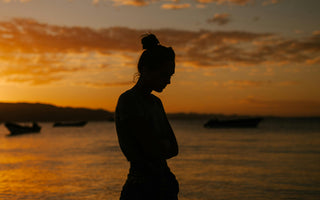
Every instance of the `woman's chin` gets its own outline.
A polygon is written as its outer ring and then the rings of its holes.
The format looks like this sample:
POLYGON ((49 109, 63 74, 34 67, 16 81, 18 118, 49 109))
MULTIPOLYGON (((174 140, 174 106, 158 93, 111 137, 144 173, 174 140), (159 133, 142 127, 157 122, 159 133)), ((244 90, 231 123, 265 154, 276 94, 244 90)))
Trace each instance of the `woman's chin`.
POLYGON ((157 87, 159 88, 155 88, 154 91, 161 93, 165 88, 166 87, 157 87))
POLYGON ((159 93, 161 93, 162 92, 164 88, 158 88, 156 89, 153 90, 159 93))

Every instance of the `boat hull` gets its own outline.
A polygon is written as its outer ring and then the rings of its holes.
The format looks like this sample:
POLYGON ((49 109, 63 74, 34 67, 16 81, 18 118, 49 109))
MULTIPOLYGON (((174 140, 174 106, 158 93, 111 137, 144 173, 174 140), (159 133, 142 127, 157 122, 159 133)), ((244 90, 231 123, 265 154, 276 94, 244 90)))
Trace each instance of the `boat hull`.
POLYGON ((80 122, 68 122, 70 123, 66 122, 57 122, 53 124, 53 127, 81 127, 86 125, 87 123, 86 121, 82 121, 80 122))
POLYGON ((10 131, 10 135, 16 135, 32 133, 40 133, 41 127, 37 125, 35 126, 23 126, 13 123, 7 122, 6 124, 5 122, 5 127, 10 131))
POLYGON ((246 118, 244 119, 236 119, 224 120, 212 119, 205 123, 204 126, 206 128, 256 128, 260 122, 261 122, 262 118, 246 118))

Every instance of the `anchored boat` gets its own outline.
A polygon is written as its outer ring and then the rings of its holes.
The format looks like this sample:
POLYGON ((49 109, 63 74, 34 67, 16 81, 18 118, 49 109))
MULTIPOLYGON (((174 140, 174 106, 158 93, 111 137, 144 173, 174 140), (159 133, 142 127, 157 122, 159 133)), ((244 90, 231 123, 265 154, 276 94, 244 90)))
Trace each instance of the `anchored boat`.
POLYGON ((81 127, 86 125, 87 123, 87 121, 82 121, 78 122, 57 122, 53 124, 53 127, 81 127))
POLYGON ((212 119, 205 123, 204 126, 206 128, 256 128, 263 118, 259 117, 254 117, 256 118, 248 118, 230 119, 212 119))
POLYGON ((10 122, 6 122, 5 125, 6 128, 10 131, 10 135, 17 135, 31 133, 39 133, 41 129, 41 128, 38 124, 34 122, 32 126, 24 126, 14 123, 10 122))

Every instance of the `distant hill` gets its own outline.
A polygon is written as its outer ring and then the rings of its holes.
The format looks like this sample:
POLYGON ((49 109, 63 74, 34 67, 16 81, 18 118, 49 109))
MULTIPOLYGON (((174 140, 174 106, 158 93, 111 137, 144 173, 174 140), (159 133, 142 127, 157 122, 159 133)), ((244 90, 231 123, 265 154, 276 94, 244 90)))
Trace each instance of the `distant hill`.
MULTIPOLYGON (((114 118, 114 113, 101 109, 78 108, 66 107, 61 107, 49 104, 37 103, 0 103, 0 123, 9 121, 14 122, 29 122, 36 121, 43 122, 72 121, 106 121, 114 118)), ((196 119, 205 121, 212 118, 226 118, 249 117, 253 116, 246 116, 215 114, 191 113, 168 113, 168 118, 171 119, 188 120, 192 120, 196 119)), ((269 118, 272 116, 263 116, 269 118)))
POLYGON ((40 121, 77 121, 81 120, 90 121, 96 121, 109 120, 113 118, 114 113, 101 109, 95 109, 82 108, 60 107, 48 104, 36 103, 0 103, 0 122, 5 122, 10 121, 17 122, 40 121))
MULTIPOLYGON (((40 122, 73 121, 104 121, 108 120, 113 119, 115 113, 100 109, 77 108, 67 107, 61 107, 49 104, 37 103, 0 103, 0 122, 5 122, 9 121, 16 122, 28 122, 35 121, 40 122)), ((207 120, 213 117, 222 117, 222 114, 217 115, 211 114, 187 113, 168 113, 168 118, 171 119, 191 120, 192 119, 207 120)))
POLYGON ((167 113, 168 118, 170 119, 187 120, 195 120, 193 119, 202 120, 207 120, 211 118, 217 118, 225 116, 226 115, 220 114, 212 114, 196 113, 167 113))

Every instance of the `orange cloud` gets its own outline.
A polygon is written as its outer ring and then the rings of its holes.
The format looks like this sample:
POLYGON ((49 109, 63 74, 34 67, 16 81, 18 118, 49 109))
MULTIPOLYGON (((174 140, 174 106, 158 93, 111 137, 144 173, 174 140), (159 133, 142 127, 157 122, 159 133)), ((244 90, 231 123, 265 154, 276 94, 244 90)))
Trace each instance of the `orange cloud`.
POLYGON ((308 59, 306 62, 307 64, 311 65, 318 64, 319 66, 320 62, 320 56, 317 57, 308 59))
POLYGON ((243 80, 231 80, 229 81, 224 83, 225 88, 226 87, 235 88, 242 88, 255 87, 259 87, 269 85, 271 84, 271 81, 259 81, 243 80))
MULTIPOLYGON (((46 76, 54 81, 68 74, 87 73, 109 73, 109 66, 115 66, 112 72, 132 68, 134 70, 137 59, 142 50, 139 39, 142 34, 151 30, 140 30, 123 27, 115 27, 99 29, 84 27, 71 27, 50 25, 33 20, 20 18, 7 21, 0 21, 0 49, 3 53, 0 57, 0 76, 7 80, 25 80, 25 76, 36 80, 38 76, 46 76)), ((319 63, 320 53, 320 34, 314 34, 308 37, 298 39, 286 38, 270 33, 259 33, 240 31, 192 31, 169 29, 156 29, 150 31, 156 34, 163 44, 173 46, 176 52, 178 65, 192 67, 222 67, 235 66, 239 67, 248 66, 266 65, 271 66, 301 64, 311 65, 319 63)), ((115 81, 121 82, 124 80, 120 79, 115 81)))
POLYGON ((215 14, 213 18, 207 20, 208 23, 217 23, 219 25, 224 25, 230 22, 230 15, 226 13, 221 13, 223 14, 215 14))
POLYGON ((24 75, 26 76, 12 76, 6 79, 7 82, 22 83, 28 83, 32 85, 41 85, 48 84, 62 80, 63 80, 64 77, 54 76, 28 76, 24 75))
POLYGON ((144 6, 148 5, 153 1, 149 0, 111 0, 116 3, 114 4, 117 5, 122 5, 137 6, 144 6))
POLYGON ((319 36, 320 34, 320 30, 315 30, 317 31, 313 31, 313 35, 315 36, 319 36))
POLYGON ((191 4, 187 3, 183 4, 163 4, 162 7, 164 9, 170 10, 174 10, 183 9, 191 7, 191 4))
POLYGON ((238 5, 247 5, 247 4, 255 2, 255 0, 197 0, 197 2, 205 4, 211 3, 222 4, 238 5))
MULTIPOLYGON (((111 0, 118 6, 122 5, 133 6, 145 6, 149 5, 153 3, 160 2, 168 2, 168 0, 111 0)), ((247 5, 247 4, 255 2, 255 0, 196 0, 197 3, 204 4, 208 4, 212 3, 219 4, 240 5, 247 5)), ((169 0, 175 3, 174 4, 170 3, 164 3, 161 7, 164 9, 179 9, 188 8, 192 5, 188 3, 180 4, 178 4, 176 3, 180 1, 178 0, 169 0)), ((93 3, 96 4, 102 1, 100 0, 93 0, 93 3)))
POLYGON ((138 47, 136 42, 127 36, 135 34, 138 38, 143 32, 133 30, 126 28, 115 27, 111 28, 98 30, 84 27, 73 27, 55 26, 37 22, 37 21, 30 19, 23 19, 19 18, 8 22, 0 22, 0 45, 5 47, 7 52, 19 50, 19 51, 32 53, 50 52, 54 53, 69 52, 87 52, 93 50, 106 54, 111 53, 106 51, 118 50, 137 51, 138 47), (125 46, 121 45, 125 44, 125 46))
POLYGON ((301 83, 297 81, 282 81, 276 82, 278 81, 264 80, 231 80, 223 82, 219 82, 215 81, 210 83, 216 86, 231 89, 244 89, 251 88, 266 87, 270 87, 274 86, 278 87, 281 86, 283 87, 297 85, 301 83))
MULTIPOLYGON (((257 1, 255 0, 197 0, 198 3, 204 4, 215 3, 219 5, 224 4, 233 5, 237 5, 244 6, 249 4, 253 4, 257 1)), ((267 5, 280 3, 279 2, 282 0, 266 0, 262 2, 262 5, 267 5)))
MULTIPOLYGON (((212 3, 219 4, 240 5, 246 5, 250 3, 254 3, 256 1, 254 0, 196 0, 197 3, 204 4, 208 4, 212 3)), ((117 5, 121 5, 140 6, 144 6, 148 5, 152 3, 159 2, 166 2, 169 0, 111 0, 116 3, 114 4, 117 5)), ((174 4, 170 3, 171 4, 166 3, 162 5, 162 8, 167 9, 179 9, 188 8, 191 6, 189 3, 179 4, 176 3, 180 1, 178 0, 170 0, 175 3, 174 4)), ((100 1, 98 0, 93 0, 96 1, 100 1)), ((274 1, 276 0, 271 0, 274 1)))
POLYGON ((280 0, 266 0, 261 4, 263 5, 276 4, 280 2, 280 0))
POLYGON ((16 2, 17 1, 23 3, 31 1, 32 0, 1 0, 5 3, 16 2))
POLYGON ((87 82, 81 82, 77 84, 82 85, 84 85, 88 87, 99 88, 109 87, 126 86, 131 85, 135 82, 131 81, 117 82, 95 82, 91 81, 93 82, 85 81, 87 82))
MULTIPOLYGON (((220 5, 237 5, 242 6, 250 4, 254 4, 257 0, 196 0, 197 4, 198 2, 197 8, 201 8, 205 7, 205 4, 212 4, 212 3, 220 5)), ((168 0, 114 0, 110 0, 115 3, 113 4, 116 6, 134 6, 138 7, 147 6, 153 3, 162 2, 168 2, 168 0)), ((180 4, 172 4, 164 3, 161 7, 165 9, 176 9, 174 10, 180 9, 187 8, 191 6, 192 5, 188 3, 180 4)), ((262 5, 266 5, 279 3, 282 0, 266 0, 262 2, 262 5)), ((17 2, 24 3, 32 1, 33 0, 2 0, 2 2, 7 3, 17 2)), ((109 0, 91 0, 93 5, 96 5, 102 2, 106 2, 109 0)), ((169 0, 176 3, 180 1, 178 0, 169 0)))

